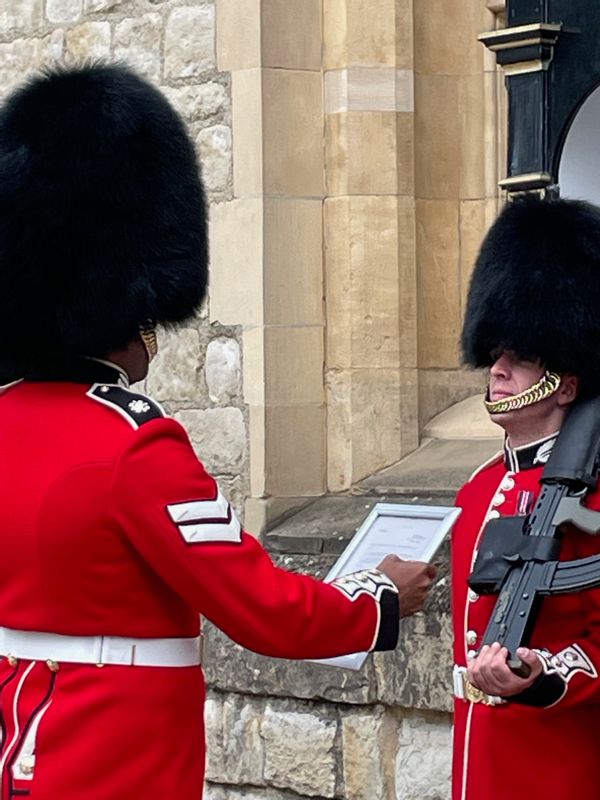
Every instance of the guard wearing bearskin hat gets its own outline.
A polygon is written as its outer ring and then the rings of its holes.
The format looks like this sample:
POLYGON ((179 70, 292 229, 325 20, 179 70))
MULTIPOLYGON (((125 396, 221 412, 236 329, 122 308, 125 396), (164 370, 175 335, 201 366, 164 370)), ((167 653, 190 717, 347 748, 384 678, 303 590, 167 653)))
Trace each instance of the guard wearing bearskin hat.
POLYGON ((379 568, 328 584, 277 569, 253 536, 246 534, 216 483, 199 462, 182 427, 150 398, 130 390, 129 383, 143 378, 156 348, 155 325, 172 326, 192 317, 203 297, 207 276, 206 207, 194 151, 181 120, 157 90, 122 66, 98 65, 76 69, 55 69, 32 79, 0 109, 0 370, 14 379, 0 394, 0 800, 29 794, 39 800, 132 800, 138 798, 200 800, 204 771, 203 687, 198 611, 240 643, 264 654, 292 658, 314 658, 395 647, 399 616, 420 609, 433 576, 433 568, 388 557, 379 568))
MULTIPOLYGON (((505 450, 478 470, 460 491, 456 502, 464 510, 452 535, 455 705, 453 800, 485 800, 508 796, 540 800, 563 800, 568 797, 596 797, 600 783, 600 766, 595 735, 600 701, 600 589, 544 599, 528 648, 517 653, 531 670, 527 678, 517 676, 507 667, 507 651, 498 644, 482 647, 481 641, 498 597, 476 595, 467 584, 487 520, 505 516, 528 515, 540 491, 540 477, 564 420, 578 398, 600 392, 600 209, 579 201, 530 199, 509 203, 490 230, 481 249, 471 280, 462 339, 466 363, 490 370, 485 406, 493 421, 505 429, 505 450)), ((577 559, 600 553, 599 540, 572 527, 563 537, 560 559, 577 559)), ((600 510, 600 494, 597 490, 588 497, 588 507, 600 510)))

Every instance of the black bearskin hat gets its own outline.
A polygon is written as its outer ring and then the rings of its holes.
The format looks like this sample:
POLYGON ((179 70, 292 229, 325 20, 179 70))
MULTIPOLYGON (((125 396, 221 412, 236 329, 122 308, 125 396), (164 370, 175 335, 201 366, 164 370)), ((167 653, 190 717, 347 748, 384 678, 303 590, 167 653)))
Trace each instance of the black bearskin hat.
POLYGON ((47 357, 77 355, 100 356, 129 343, 144 323, 171 324, 190 318, 202 300, 207 280, 207 225, 205 200, 194 149, 182 121, 159 91, 124 66, 97 64, 76 68, 52 68, 34 78, 8 98, 0 110, 0 371, 13 374, 47 357))
POLYGON ((529 198, 508 204, 490 229, 484 241, 472 275, 462 336, 464 361, 474 367, 490 366, 494 361, 493 353, 499 349, 511 350, 525 358, 539 358, 547 368, 558 373, 569 372, 580 375, 584 392, 600 391, 600 209, 586 202, 567 200, 542 200, 529 198))

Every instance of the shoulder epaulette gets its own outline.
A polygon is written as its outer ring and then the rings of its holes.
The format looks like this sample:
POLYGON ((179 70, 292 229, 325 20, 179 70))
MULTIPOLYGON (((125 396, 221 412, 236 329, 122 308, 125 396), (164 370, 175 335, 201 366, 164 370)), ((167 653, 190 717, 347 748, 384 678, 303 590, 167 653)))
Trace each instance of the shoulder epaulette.
POLYGON ((123 417, 136 429, 145 423, 155 419, 165 417, 165 413, 161 406, 149 397, 131 391, 123 387, 112 384, 94 384, 87 393, 90 398, 110 408, 123 417))

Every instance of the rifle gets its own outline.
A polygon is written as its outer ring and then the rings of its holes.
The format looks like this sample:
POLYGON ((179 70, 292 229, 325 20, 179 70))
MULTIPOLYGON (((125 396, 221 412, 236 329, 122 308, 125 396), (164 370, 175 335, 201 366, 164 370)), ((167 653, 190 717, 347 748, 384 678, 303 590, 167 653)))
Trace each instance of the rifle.
POLYGON ((509 650, 508 665, 515 674, 526 677, 530 670, 516 655, 517 648, 528 644, 543 597, 600 587, 600 555, 568 562, 558 560, 561 538, 566 526, 573 525, 591 535, 600 534, 600 514, 585 507, 583 502, 588 493, 596 489, 600 465, 600 396, 576 402, 565 421, 540 479, 541 490, 533 510, 525 517, 506 517, 488 521, 473 571, 468 581, 469 587, 480 595, 499 594, 481 645, 498 642, 509 650))

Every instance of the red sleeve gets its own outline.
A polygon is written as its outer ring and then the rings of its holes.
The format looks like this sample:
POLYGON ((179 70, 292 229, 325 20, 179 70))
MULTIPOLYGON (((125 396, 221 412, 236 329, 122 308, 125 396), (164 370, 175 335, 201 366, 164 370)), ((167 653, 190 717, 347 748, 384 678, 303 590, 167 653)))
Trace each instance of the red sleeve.
POLYGON ((194 453, 184 429, 174 420, 162 419, 149 422, 137 430, 115 466, 111 495, 119 524, 137 551, 189 604, 243 646, 266 655, 290 658, 321 658, 374 649, 392 649, 397 642, 399 613, 396 587, 387 577, 373 569, 330 585, 277 568, 255 538, 241 530, 235 514, 194 453))

